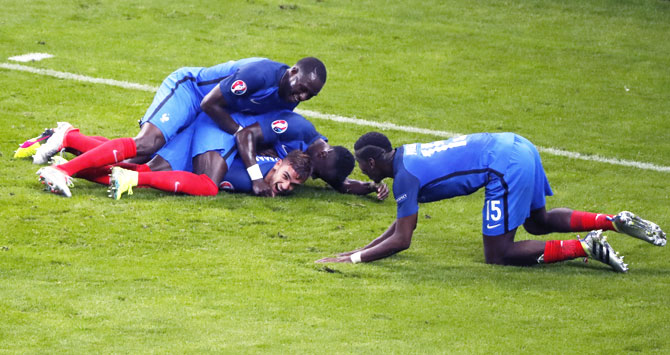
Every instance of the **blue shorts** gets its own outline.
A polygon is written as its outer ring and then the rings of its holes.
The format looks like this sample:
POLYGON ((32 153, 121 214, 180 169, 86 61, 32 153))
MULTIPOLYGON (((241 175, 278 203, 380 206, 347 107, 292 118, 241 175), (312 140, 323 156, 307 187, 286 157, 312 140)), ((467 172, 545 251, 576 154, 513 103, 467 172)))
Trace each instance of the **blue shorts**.
POLYGON ((217 151, 224 159, 228 167, 230 167, 237 153, 234 136, 226 133, 219 129, 217 125, 205 114, 200 114, 194 122, 179 133, 156 153, 168 162, 173 170, 179 170, 192 172, 193 168, 192 161, 194 157, 209 151, 217 151), (208 132, 213 132, 213 134, 208 135, 208 132))
POLYGON ((523 137, 516 135, 509 157, 509 164, 505 172, 495 173, 490 173, 489 181, 486 185, 485 198, 485 204, 482 211, 482 231, 484 235, 491 236, 501 235, 521 226, 530 215, 531 211, 544 207, 546 203, 545 196, 553 196, 552 191, 542 165, 538 151, 532 143, 523 137))
POLYGON ((161 130, 167 143, 171 140, 183 129, 192 123, 201 111, 200 106, 203 97, 196 87, 195 78, 193 74, 193 68, 181 68, 172 73, 163 81, 154 97, 153 101, 143 117, 140 121, 140 126, 147 122, 150 122, 161 130))

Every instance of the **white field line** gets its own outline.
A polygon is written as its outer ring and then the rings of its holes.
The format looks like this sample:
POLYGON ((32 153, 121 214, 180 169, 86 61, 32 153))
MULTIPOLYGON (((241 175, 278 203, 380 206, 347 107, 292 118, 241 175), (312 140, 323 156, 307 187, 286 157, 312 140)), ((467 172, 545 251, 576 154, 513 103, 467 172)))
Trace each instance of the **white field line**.
MULTIPOLYGON (((372 121, 323 113, 307 110, 296 109, 297 113, 314 118, 375 128, 383 130, 391 130, 424 134, 439 137, 447 138, 459 135, 459 133, 406 126, 398 125, 392 123, 372 121)), ((151 92, 155 92, 158 87, 110 79, 95 78, 71 73, 63 72, 47 69, 40 69, 22 65, 6 63, 0 63, 0 68, 22 71, 64 79, 108 85, 129 89, 139 90, 151 92)), ((648 170, 662 172, 670 172, 670 166, 662 166, 649 163, 590 155, 547 147, 538 146, 538 151, 548 154, 582 160, 635 168, 644 170, 648 170)))

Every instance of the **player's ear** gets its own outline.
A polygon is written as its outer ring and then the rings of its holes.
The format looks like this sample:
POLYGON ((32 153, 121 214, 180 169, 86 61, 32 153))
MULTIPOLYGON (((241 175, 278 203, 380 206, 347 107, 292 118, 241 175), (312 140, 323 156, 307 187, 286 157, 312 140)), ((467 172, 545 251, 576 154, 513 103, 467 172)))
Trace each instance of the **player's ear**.
POLYGON ((368 157, 368 163, 371 169, 374 169, 376 164, 376 162, 374 158, 370 157, 369 159, 368 157))

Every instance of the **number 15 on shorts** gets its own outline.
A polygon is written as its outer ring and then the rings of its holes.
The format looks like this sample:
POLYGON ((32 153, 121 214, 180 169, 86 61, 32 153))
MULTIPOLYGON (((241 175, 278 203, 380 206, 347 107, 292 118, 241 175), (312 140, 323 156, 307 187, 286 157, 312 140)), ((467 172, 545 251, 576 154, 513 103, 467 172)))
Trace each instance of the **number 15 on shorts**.
POLYGON ((492 229, 500 226, 502 217, 501 202, 500 200, 486 200, 486 209, 485 213, 486 227, 488 229, 492 229))

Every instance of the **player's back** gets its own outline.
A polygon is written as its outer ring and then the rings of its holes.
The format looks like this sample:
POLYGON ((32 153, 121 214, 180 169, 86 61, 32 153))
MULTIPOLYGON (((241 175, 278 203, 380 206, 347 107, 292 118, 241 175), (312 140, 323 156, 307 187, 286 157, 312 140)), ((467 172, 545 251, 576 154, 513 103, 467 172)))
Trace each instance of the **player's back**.
POLYGON ((480 133, 456 137, 448 140, 427 143, 419 143, 404 145, 402 149, 401 161, 395 163, 395 173, 403 169, 418 179, 421 187, 419 202, 428 202, 472 193, 487 183, 489 173, 503 172, 507 166, 509 150, 514 141, 514 133, 480 133))
POLYGON ((196 86, 203 97, 208 93, 225 78, 233 74, 241 67, 253 63, 262 63, 260 62, 276 63, 268 59, 257 57, 252 57, 238 60, 230 61, 210 67, 189 68, 192 72, 193 76, 195 80, 196 86))

